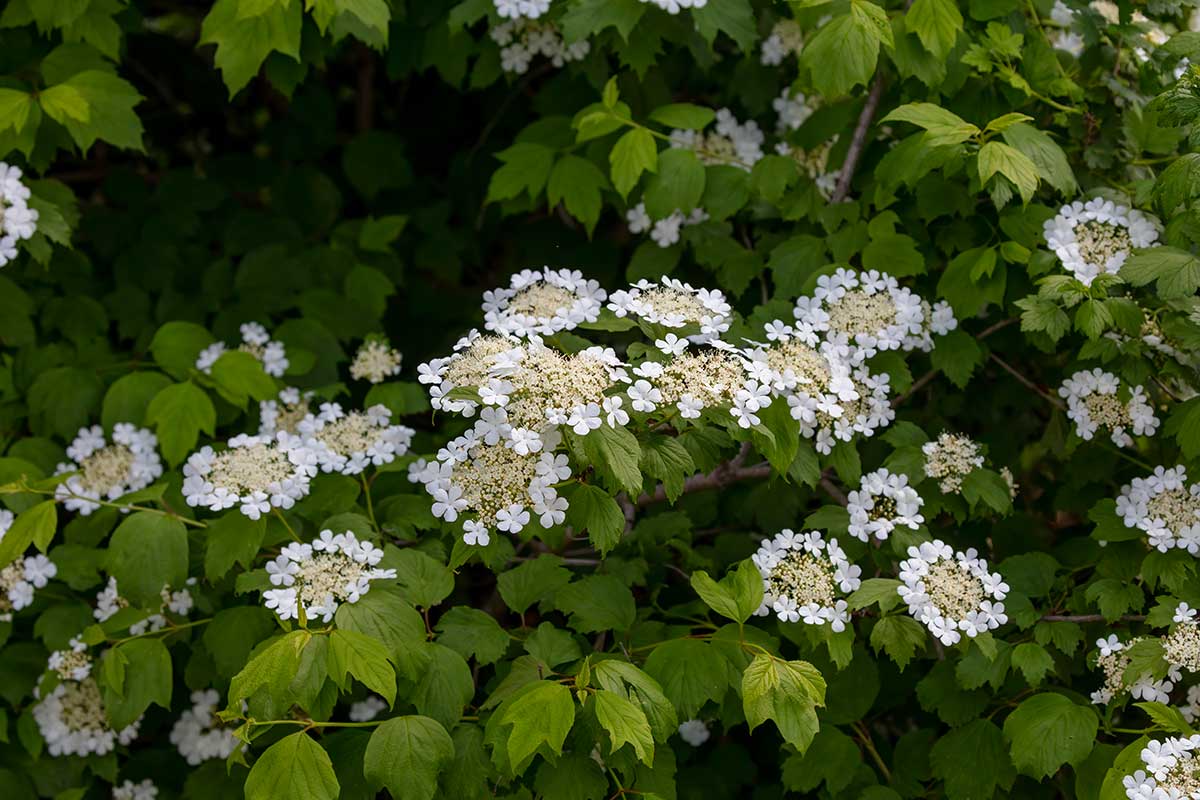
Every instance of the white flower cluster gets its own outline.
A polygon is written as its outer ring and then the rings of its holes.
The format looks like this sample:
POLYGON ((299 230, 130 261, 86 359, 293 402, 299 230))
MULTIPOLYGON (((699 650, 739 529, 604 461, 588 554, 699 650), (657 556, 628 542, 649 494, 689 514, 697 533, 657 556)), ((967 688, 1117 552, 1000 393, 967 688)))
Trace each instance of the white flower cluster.
POLYGON ((1177 606, 1174 618, 1175 624, 1167 635, 1162 637, 1163 657, 1171 670, 1195 673, 1200 671, 1200 624, 1196 621, 1197 610, 1189 607, 1187 603, 1181 603, 1177 606))
POLYGON ((897 591, 909 608, 909 613, 926 626, 943 645, 949 646, 961 641, 961 632, 972 638, 1008 622, 1003 601, 1010 589, 998 573, 989 573, 986 560, 979 558, 974 548, 957 552, 940 539, 907 548, 909 558, 900 564, 899 576, 903 584, 897 591))
POLYGON ((702 720, 696 719, 689 719, 679 724, 677 729, 680 736, 685 742, 693 747, 698 747, 707 742, 711 735, 707 723, 702 720))
POLYGON ((362 343, 350 366, 351 377, 356 380, 366 380, 373 384, 379 384, 401 372, 402 354, 383 341, 373 339, 362 343))
POLYGON ((804 124, 820 106, 820 98, 816 96, 810 97, 799 91, 785 88, 777 98, 773 100, 772 105, 778 116, 777 127, 781 130, 796 130, 804 124))
POLYGON ((1184 705, 1176 707, 1184 717, 1191 724, 1195 724, 1200 718, 1200 684, 1189 687, 1184 705))
POLYGON ((366 541, 360 541, 351 530, 337 535, 325 529, 313 543, 292 543, 283 548, 280 555, 266 566, 272 584, 277 588, 264 591, 263 596, 267 608, 274 610, 281 620, 298 619, 302 608, 307 618, 330 622, 340 603, 355 603, 369 591, 371 581, 396 578, 396 570, 376 568, 383 556, 383 550, 366 541))
POLYGON ((119 732, 113 731, 109 726, 99 687, 93 678, 89 677, 81 681, 63 681, 34 706, 32 713, 50 756, 74 755, 85 756, 92 754, 104 755, 112 751, 117 744, 128 745, 136 738, 141 718, 119 732))
POLYGON ((515 20, 520 19, 536 19, 548 11, 552 0, 493 0, 497 14, 503 18, 515 20))
POLYGON ((1048 33, 1048 38, 1054 48, 1068 53, 1072 56, 1077 58, 1084 50, 1085 42, 1081 34, 1071 29, 1075 23, 1076 11, 1068 6, 1060 0, 1055 0, 1049 16, 1050 21, 1055 26, 1048 33))
POLYGON ((1090 441, 1101 427, 1109 429, 1112 442, 1120 448, 1133 445, 1133 438, 1128 434, 1153 436, 1160 424, 1141 384, 1129 390, 1129 400, 1122 400, 1119 391, 1122 383, 1116 376, 1097 367, 1089 371, 1084 370, 1074 373, 1058 390, 1059 395, 1067 401, 1068 416, 1075 424, 1076 433, 1083 439, 1090 441))
POLYGON ((671 14, 678 14, 682 9, 697 8, 704 8, 707 4, 708 0, 640 0, 644 3, 650 3, 671 14))
MULTIPOLYGON (((57 567, 44 555, 37 555, 17 559, 0 569, 0 622, 11 622, 14 613, 32 604, 35 589, 45 588, 49 580, 57 576, 57 567)), ((0 508, 0 541, 14 522, 16 516, 11 512, 0 508)))
POLYGON ((860 488, 847 494, 847 510, 849 514, 849 533, 865 543, 873 537, 880 542, 888 539, 892 531, 901 525, 915 530, 925 521, 920 511, 925 501, 908 483, 907 475, 890 473, 887 469, 882 468, 863 476, 860 488))
POLYGON ((873 270, 861 272, 839 268, 834 274, 821 276, 812 296, 799 298, 794 309, 797 330, 803 335, 820 334, 826 338, 847 346, 852 363, 857 364, 881 351, 894 350, 910 351, 918 349, 927 352, 933 348, 932 334, 943 335, 958 327, 950 305, 940 301, 931 306, 888 274, 873 270))
POLYGON ((527 269, 513 275, 509 287, 490 290, 483 295, 486 329, 496 333, 525 337, 539 335, 549 336, 561 331, 572 330, 583 322, 596 322, 608 293, 594 280, 586 279, 580 271, 565 269, 553 270, 545 266, 541 271, 527 269))
POLYGON ((87 647, 78 636, 71 639, 66 650, 56 650, 50 653, 47 664, 48 669, 56 673, 61 680, 82 681, 91 675, 92 661, 87 651, 87 647))
POLYGON ((111 446, 107 441, 102 426, 83 427, 65 452, 72 462, 58 464, 56 474, 71 474, 56 488, 55 495, 66 509, 89 515, 101 507, 98 501, 111 501, 131 492, 145 488, 162 475, 163 470, 157 450, 157 437, 150 431, 125 422, 114 425, 111 446))
POLYGON ((209 759, 225 759, 233 753, 237 746, 238 740, 231 729, 222 727, 215 715, 221 697, 215 689, 193 691, 191 695, 192 707, 183 711, 170 732, 169 739, 189 765, 196 766, 209 759))
POLYGON ((612 293, 607 307, 619 317, 632 316, 649 323, 671 329, 698 328, 700 333, 688 335, 688 339, 695 343, 709 342, 728 330, 731 322, 731 307, 722 291, 694 287, 687 283, 665 276, 658 283, 642 279, 626 290, 619 290, 612 293))
POLYGON ((137 784, 130 780, 125 780, 122 785, 113 787, 112 794, 112 800, 157 800, 158 790, 154 783, 149 779, 144 779, 137 784))
POLYGON ((320 406, 319 413, 308 415, 298 426, 304 449, 312 455, 323 472, 339 472, 344 475, 358 475, 371 466, 382 466, 407 453, 414 431, 406 426, 390 424, 391 411, 382 405, 375 405, 364 411, 345 412, 338 403, 325 403, 320 406))
POLYGON ((670 133, 671 147, 693 150, 702 163, 712 165, 732 165, 749 171, 764 155, 762 147, 765 137, 755 120, 740 123, 728 108, 721 108, 716 113, 716 128, 707 134, 701 131, 676 129, 670 133))
POLYGON ((1127 800, 1200 800, 1200 760, 1195 756, 1200 747, 1200 734, 1187 737, 1168 737, 1163 740, 1150 740, 1140 754, 1145 770, 1140 769, 1123 779, 1127 800))
POLYGON ((456 522, 461 514, 475 514, 474 519, 465 519, 463 541, 470 545, 487 546, 492 528, 516 534, 531 522, 530 508, 544 529, 564 522, 569 502, 558 494, 554 485, 571 478, 568 456, 551 452, 559 443, 558 432, 551 431, 537 440, 538 450, 529 449, 527 441, 503 437, 494 424, 482 419, 463 435, 447 443, 432 462, 417 461, 410 469, 410 481, 422 483, 433 499, 432 514, 448 522, 456 522))
POLYGON ((886 374, 874 375, 864 366, 852 367, 848 347, 823 339, 810 329, 802 330, 775 320, 764 327, 769 345, 751 343, 743 352, 745 369, 751 378, 769 387, 774 394, 786 398, 793 418, 800 422, 801 434, 813 439, 817 451, 827 455, 838 441, 850 441, 857 432, 869 438, 878 429, 887 426, 895 416, 888 399, 889 378, 886 374))
POLYGON ((767 38, 762 41, 760 61, 764 66, 778 66, 790 55, 799 56, 803 49, 804 43, 804 34, 799 24, 792 19, 783 19, 776 22, 767 38))
POLYGON ((260 401, 260 425, 258 433, 260 437, 274 438, 276 434, 282 432, 292 435, 298 434, 300 424, 310 413, 310 402, 314 395, 311 391, 302 391, 293 387, 288 387, 281 390, 276 399, 260 401))
MULTIPOLYGON (((290 365, 284 345, 280 342, 271 339, 265 327, 258 323, 243 323, 239 328, 243 340, 237 349, 250 354, 260 361, 266 374, 276 377, 282 377, 290 365)), ((227 348, 224 342, 217 342, 200 351, 195 367, 206 374, 211 374, 212 367, 227 348)))
POLYGON ((371 695, 361 701, 352 703, 348 713, 350 721, 355 722, 368 722, 373 720, 383 711, 387 708, 386 702, 380 697, 376 695, 371 695))
POLYGON ((1155 218, 1102 198, 1095 198, 1086 202, 1076 201, 1061 208, 1058 215, 1044 223, 1044 234, 1049 247, 1059 259, 1065 269, 1087 287, 1101 274, 1116 274, 1134 248, 1148 247, 1158 241, 1159 223, 1155 218))
POLYGON ((1145 673, 1132 683, 1126 682, 1125 673, 1131 662, 1129 650, 1144 638, 1138 637, 1124 643, 1115 635, 1110 635, 1105 639, 1097 639, 1098 654, 1095 662, 1105 675, 1105 683, 1101 688, 1091 693, 1091 702, 1100 705, 1109 703, 1116 697, 1127 692, 1135 698, 1150 702, 1169 703, 1170 693, 1183 676, 1176 667, 1169 667, 1166 679, 1156 679, 1149 673, 1145 673))
POLYGON ((963 480, 976 469, 983 467, 984 461, 979 444, 965 435, 942 432, 937 439, 926 443, 922 447, 922 452, 925 457, 924 470, 926 476, 939 481, 939 488, 946 495, 960 492, 963 480))
POLYGON ((1145 478, 1134 478, 1131 483, 1123 487, 1116 501, 1116 509, 1126 527, 1139 529, 1147 533, 1149 545, 1164 553, 1174 548, 1185 550, 1194 555, 1200 554, 1200 483, 1187 484, 1186 468, 1181 465, 1171 469, 1156 467, 1153 474, 1145 478))
POLYGON ((585 39, 567 45, 557 25, 547 22, 538 22, 528 18, 508 20, 491 29, 489 35, 500 48, 501 67, 504 72, 520 75, 526 73, 535 57, 541 55, 549 59, 555 67, 562 67, 567 63, 582 60, 590 51, 590 43, 585 39))
POLYGON ((743 428, 756 424, 755 412, 769 405, 771 398, 767 388, 747 379, 743 358, 732 346, 714 337, 707 346, 692 350, 687 339, 668 332, 663 338, 655 341, 658 349, 667 356, 665 361, 647 359, 634 368, 635 382, 627 391, 633 410, 645 413, 652 412, 663 406, 675 408, 683 419, 697 419, 705 409, 727 409, 743 428))
POLYGON ((18 252, 17 245, 19 241, 29 239, 36 233, 39 211, 28 207, 27 202, 31 195, 29 188, 22 182, 22 169, 0 161, 0 269, 16 258, 18 252))
POLYGON ((183 468, 184 480, 181 492, 190 507, 207 507, 210 511, 221 511, 236 506, 250 519, 256 520, 273 508, 288 509, 309 492, 311 478, 319 471, 317 454, 303 446, 299 438, 280 433, 275 438, 241 434, 229 440, 227 448, 219 453, 207 445, 189 457, 183 468))
POLYGON ((752 560, 762 575, 764 593, 762 603, 755 613, 761 616, 774 611, 779 620, 786 622, 802 621, 811 625, 823 625, 828 622, 834 632, 842 632, 850 620, 847 601, 843 598, 860 587, 861 568, 851 564, 835 538, 826 542, 820 534, 814 531, 798 534, 785 528, 772 539, 763 539, 752 560))
MULTIPOLYGON (((167 626, 168 620, 166 616, 168 612, 185 617, 191 612, 194 602, 188 589, 173 590, 165 585, 160 592, 160 605, 155 613, 130 625, 129 630, 133 636, 161 630, 167 626)), ((99 622, 104 622, 121 610, 129 607, 129 602, 119 594, 117 579, 110 576, 106 585, 96 596, 96 607, 93 611, 94 618, 99 622)), ((186 583, 190 586, 196 583, 196 578, 189 578, 186 583)))
POLYGON ((705 209, 697 207, 686 215, 678 209, 667 217, 656 220, 650 217, 643 201, 626 211, 627 225, 631 233, 638 234, 649 231, 651 239, 661 248, 668 248, 680 241, 682 228, 708 221, 709 217, 705 209))

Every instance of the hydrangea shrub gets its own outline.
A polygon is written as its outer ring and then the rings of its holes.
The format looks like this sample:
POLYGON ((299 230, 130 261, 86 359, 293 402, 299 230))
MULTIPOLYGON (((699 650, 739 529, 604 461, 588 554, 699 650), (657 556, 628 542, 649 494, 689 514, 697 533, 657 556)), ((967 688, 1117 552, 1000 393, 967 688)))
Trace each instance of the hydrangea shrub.
POLYGON ((1190 1, 1030 0, 466 0, 442 4, 349 0, 12 0, 0 14, 0 794, 6 800, 371 800, 774 798, 1174 800, 1200 797, 1200 202, 1200 14, 1190 1))

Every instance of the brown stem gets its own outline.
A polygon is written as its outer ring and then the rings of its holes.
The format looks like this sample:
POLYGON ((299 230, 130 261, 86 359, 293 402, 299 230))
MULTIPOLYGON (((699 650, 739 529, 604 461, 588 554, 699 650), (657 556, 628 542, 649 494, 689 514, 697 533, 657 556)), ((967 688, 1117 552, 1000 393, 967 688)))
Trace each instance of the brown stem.
POLYGON ((1057 408, 1064 411, 1066 410, 1066 405, 1057 397, 1051 394, 1042 387, 1037 385, 1031 380, 1027 378, 1013 367, 993 353, 990 353, 989 358, 1001 367, 1021 383, 1027 388, 1041 396, 1057 408))
MULTIPOLYGON (((1075 615, 1056 615, 1052 614, 1041 617, 1041 621, 1054 622, 1075 622, 1079 623, 1098 622, 1104 622, 1108 621, 1103 615, 1099 614, 1075 615)), ((1141 622, 1147 618, 1143 615, 1124 615, 1113 621, 1130 622, 1141 622)))
POLYGON ((836 188, 830 198, 830 204, 836 204, 847 199, 856 168, 866 144, 866 138, 872 124, 882 96, 884 85, 883 73, 879 72, 871 86, 865 103, 857 121, 850 144, 841 168, 836 188))

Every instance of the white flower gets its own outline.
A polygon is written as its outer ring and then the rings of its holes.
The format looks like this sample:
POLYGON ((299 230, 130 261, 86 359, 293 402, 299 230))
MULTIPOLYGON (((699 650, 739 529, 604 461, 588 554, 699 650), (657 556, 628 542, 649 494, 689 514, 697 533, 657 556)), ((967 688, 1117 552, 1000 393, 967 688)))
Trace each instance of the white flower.
POLYGON ((908 559, 901 562, 899 576, 903 584, 897 591, 909 608, 909 613, 922 623, 947 647, 960 641, 962 632, 972 638, 981 633, 997 628, 1008 621, 1002 601, 1006 596, 1008 587, 998 574, 988 572, 987 562, 979 558, 973 549, 958 553, 940 539, 907 548, 908 559))
POLYGON ((599 428, 601 424, 600 407, 597 403, 590 403, 578 406, 571 411, 566 423, 578 435, 585 435, 591 431, 599 428))
POLYGON ((781 621, 820 625, 828 623, 835 632, 841 632, 850 620, 848 603, 842 598, 861 586, 861 568, 849 563, 835 538, 827 542, 815 531, 797 535, 791 529, 784 529, 771 539, 764 539, 752 559, 763 579, 764 594, 761 606, 755 613, 763 616, 773 610, 781 621))
POLYGON ((609 298, 608 308, 619 317, 632 316, 669 329, 687 329, 685 338, 694 343, 707 342, 729 328, 731 308, 724 295, 719 291, 693 287, 689 284, 664 276, 658 283, 642 281, 625 290, 614 291, 609 298))
POLYGON ((583 323, 597 320, 608 293, 594 280, 586 279, 580 271, 565 269, 553 270, 546 266, 540 271, 524 270, 512 276, 509 287, 491 290, 484 295, 485 328, 496 333, 525 337, 553 335, 558 332, 573 329, 583 323))
POLYGON ((222 727, 216 716, 220 696, 215 689, 194 691, 191 695, 192 707, 183 711, 169 733, 169 741, 175 745, 180 755, 193 767, 211 759, 226 759, 233 753, 239 743, 231 728, 222 727))
POLYGON ((622 409, 623 399, 618 396, 606 397, 602 402, 602 407, 606 415, 605 420, 610 427, 618 427, 623 426, 629 423, 630 418, 627 412, 622 409))
POLYGON ((348 715, 351 722, 366 722, 374 720, 379 714, 387 708, 386 702, 380 697, 376 695, 370 695, 362 701, 355 702, 351 706, 348 715))
POLYGON ((490 536, 487 527, 480 523, 474 520, 467 520, 464 524, 463 540, 465 544, 475 546, 487 546, 490 542, 490 536))
POLYGON ((1067 270, 1087 287, 1101 274, 1116 274, 1134 248, 1148 247, 1158 242, 1159 224, 1155 218, 1102 198, 1095 198, 1086 202, 1076 201, 1061 208, 1059 214, 1044 223, 1044 233, 1049 247, 1067 270))
POLYGON ((530 519, 530 514, 520 504, 514 504, 499 510, 496 515, 496 525, 499 530, 514 533, 520 532, 530 519))
POLYGON ((158 793, 158 789, 150 779, 144 779, 138 783, 126 779, 120 786, 114 786, 112 792, 112 800, 156 800, 158 793))
POLYGON ((1185 602, 1181 602, 1177 607, 1172 620, 1176 623, 1188 623, 1196 621, 1197 609, 1191 607, 1185 602))
MULTIPOLYGON (((13 613, 29 606, 33 601, 35 589, 45 588, 49 580, 57 576, 57 566, 44 555, 38 554, 33 556, 17 559, 0 569, 0 622, 12 622, 13 613)), ((0 519, 0 534, 7 527, 4 523, 4 519, 0 519)), ((11 525, 11 514, 9 518, 11 525)))
POLYGON ((710 737, 710 732, 707 725, 704 721, 697 719, 692 719, 682 722, 678 727, 678 732, 685 742, 694 747, 698 747, 704 744, 710 737))
POLYGON ((383 405, 373 405, 365 411, 344 412, 338 403, 327 403, 320 406, 320 413, 307 415, 298 427, 304 448, 311 453, 322 471, 353 475, 361 474, 368 466, 382 466, 407 453, 414 431, 406 426, 390 424, 390 411, 383 405))
POLYGON ((1057 391, 1067 402, 1069 418, 1074 422, 1077 434, 1084 440, 1091 440, 1101 427, 1109 428, 1111 441, 1120 448, 1134 444, 1131 434, 1153 436, 1160 424, 1141 385, 1128 390, 1128 399, 1124 399, 1120 381, 1116 376, 1097 367, 1090 371, 1084 370, 1074 373, 1057 391))
POLYGON ((81 681, 65 681, 60 683, 34 706, 32 714, 50 756, 76 755, 80 756, 105 755, 113 750, 117 744, 128 745, 136 738, 142 717, 120 731, 113 731, 109 726, 99 687, 93 678, 89 677, 81 681))
POLYGON ((1200 554, 1200 484, 1194 483, 1189 486, 1185 467, 1181 465, 1169 469, 1159 465, 1147 478, 1134 478, 1131 483, 1123 487, 1116 501, 1116 512, 1121 516, 1126 527, 1139 529, 1146 532, 1149 545, 1164 553, 1172 549, 1183 549, 1194 555, 1200 554))
POLYGON ((301 605, 307 618, 329 622, 341 603, 355 603, 368 592, 372 581, 395 579, 395 569, 382 569, 377 567, 383 556, 383 550, 367 541, 360 541, 352 531, 336 534, 326 529, 313 544, 294 543, 284 548, 276 561, 277 566, 272 575, 282 576, 278 584, 287 587, 263 591, 264 605, 275 612, 283 620, 299 618, 301 605), (294 571, 282 563, 283 558, 297 566, 294 571))
POLYGON ((295 438, 281 432, 274 440, 268 437, 240 435, 228 441, 226 449, 217 454, 209 445, 190 456, 183 468, 182 494, 190 507, 206 507, 215 512, 238 506, 250 519, 256 519, 273 507, 287 509, 308 493, 310 480, 318 470, 316 455, 295 438))
POLYGON ((886 540, 895 528, 901 526, 915 530, 925 521, 920 509, 925 501, 909 484, 905 474, 894 474, 882 468, 863 476, 859 490, 850 491, 847 497, 847 509, 850 518, 849 533, 864 542, 874 538, 881 541, 886 540))
POLYGON ((387 343, 379 340, 368 340, 361 345, 350 367, 351 377, 356 380, 366 380, 373 384, 383 383, 387 378, 400 374, 402 357, 400 352, 389 347, 387 343))
POLYGON ((37 229, 39 214, 37 210, 28 207, 27 202, 31 195, 31 191, 23 182, 21 168, 0 161, 0 268, 16 258, 18 241, 31 239, 37 229))
POLYGON ((973 471, 983 466, 984 460, 978 444, 965 435, 942 432, 938 438, 923 445, 922 452, 925 457, 924 470, 926 476, 938 480, 941 491, 947 494, 959 493, 963 482, 973 471))
POLYGON ((1200 748, 1200 734, 1186 737, 1168 737, 1162 740, 1150 740, 1139 755, 1146 770, 1135 770, 1133 774, 1124 778, 1122 784, 1129 800, 1191 800, 1200 795, 1195 776, 1200 769, 1200 760, 1196 757, 1200 748))
POLYGON ((667 355, 678 356, 687 350, 689 344, 687 339, 682 339, 678 337, 673 333, 667 333, 665 337, 655 341, 655 346, 662 352, 667 355))
POLYGON ((741 124, 727 107, 717 110, 715 130, 707 132, 675 129, 671 134, 672 147, 693 150, 702 164, 733 165, 748 171, 764 156, 762 145, 766 137, 753 119, 741 124))
MULTIPOLYGON (((286 349, 282 343, 271 339, 269 334, 261 324, 252 322, 240 325, 242 342, 237 349, 250 354, 261 363, 265 372, 272 377, 283 377, 290 364, 286 354, 286 349)), ((202 350, 195 364, 196 368, 207 374, 211 374, 213 365, 226 350, 226 345, 220 341, 202 350)))
POLYGON ((626 390, 632 402, 633 410, 641 412, 652 412, 657 408, 656 403, 661 402, 662 398, 661 392, 644 379, 637 381, 626 390))
POLYGON ((59 464, 55 473, 68 476, 56 488, 55 495, 66 508, 86 516, 99 509, 101 502, 111 502, 126 494, 145 488, 162 475, 163 470, 157 450, 157 438, 151 431, 126 423, 117 423, 113 428, 110 445, 100 425, 82 428, 66 452, 71 461, 59 464))

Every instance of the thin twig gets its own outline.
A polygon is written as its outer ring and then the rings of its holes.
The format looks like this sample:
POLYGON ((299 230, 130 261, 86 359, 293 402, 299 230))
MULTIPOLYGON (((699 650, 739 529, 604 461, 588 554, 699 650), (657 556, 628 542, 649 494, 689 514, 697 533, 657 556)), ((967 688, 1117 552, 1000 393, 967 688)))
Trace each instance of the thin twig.
POLYGON ((990 353, 989 358, 1001 367, 1026 387, 1038 394, 1060 410, 1066 411, 1066 405, 1057 397, 1051 394, 1046 390, 1036 384, 994 353, 990 353))
POLYGON ((844 507, 848 505, 848 499, 845 493, 824 473, 819 482, 820 487, 838 503, 844 507))
MULTIPOLYGON (((1078 623, 1099 622, 1108 622, 1107 618, 1100 614, 1076 615, 1052 615, 1043 615, 1040 621, 1055 622, 1074 622, 1078 623)), ((1113 621, 1130 622, 1141 622, 1147 618, 1143 615, 1124 615, 1113 621)))
POLYGON ((837 185, 830 199, 831 204, 840 203, 847 198, 857 165, 865 148, 867 134, 871 127, 882 96, 884 85, 884 76, 881 70, 876 76, 867 96, 866 101, 857 121, 853 135, 840 171, 837 185))

